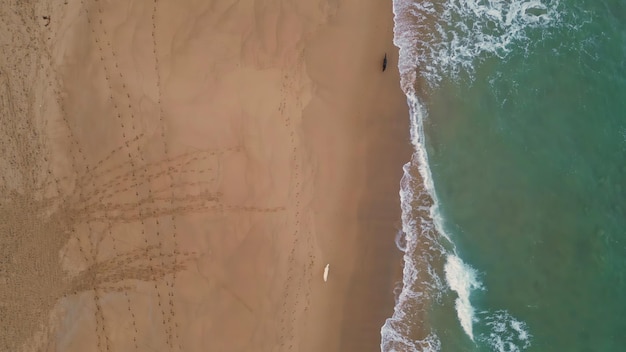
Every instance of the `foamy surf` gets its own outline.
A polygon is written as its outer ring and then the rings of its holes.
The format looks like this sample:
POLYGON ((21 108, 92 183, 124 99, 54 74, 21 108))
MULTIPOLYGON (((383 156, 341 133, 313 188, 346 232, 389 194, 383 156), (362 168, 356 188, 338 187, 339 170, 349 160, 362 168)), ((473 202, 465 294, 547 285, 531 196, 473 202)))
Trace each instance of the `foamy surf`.
POLYGON ((487 312, 482 312, 485 316, 483 319, 488 332, 480 336, 479 339, 494 351, 501 352, 520 352, 530 347, 531 341, 531 336, 527 326, 524 322, 518 320, 512 316, 507 311, 501 310, 493 313, 487 312))
POLYGON ((442 294, 452 291, 456 294, 455 308, 460 326, 470 340, 474 341, 474 325, 478 324, 489 332, 479 334, 475 341, 495 351, 521 351, 530 346, 531 335, 525 323, 517 320, 504 311, 482 312, 479 318, 471 301, 471 292, 482 287, 473 268, 461 259, 445 229, 428 160, 423 125, 427 115, 426 108, 421 102, 415 87, 424 82, 435 89, 444 77, 455 79, 463 74, 471 78, 477 64, 489 57, 505 58, 514 44, 527 50, 532 44, 528 39, 528 31, 549 28, 559 21, 558 0, 459 0, 427 1, 394 0, 394 43, 400 50, 398 65, 401 78, 401 86, 407 97, 410 113, 411 140, 415 151, 411 160, 404 167, 404 175, 401 181, 402 232, 396 237, 396 244, 404 253, 404 262, 402 287, 397 297, 393 316, 387 320, 381 330, 381 350, 386 352, 427 351, 440 351, 442 344, 436 331, 428 325, 426 317, 431 303, 440 301, 442 294))
POLYGON ((458 256, 452 254, 448 256, 444 269, 449 288, 456 292, 458 296, 455 302, 455 305, 459 321, 463 329, 473 342, 474 338, 473 331, 473 324, 476 319, 474 315, 474 309, 470 301, 470 296, 473 290, 478 289, 482 287, 476 276, 475 270, 463 262, 458 256))
POLYGON ((407 324, 406 318, 412 316, 423 316, 430 300, 438 299, 445 287, 440 275, 431 263, 443 257, 447 251, 443 245, 440 236, 445 233, 440 231, 441 221, 428 162, 428 156, 425 149, 422 123, 425 113, 416 96, 409 96, 409 105, 411 121, 411 140, 415 150, 410 162, 404 165, 404 174, 401 180, 400 194, 402 214, 402 232, 405 238, 395 239, 399 249, 404 251, 403 286, 397 299, 393 316, 387 320, 381 330, 381 350, 390 352, 419 351, 439 351, 441 347, 439 339, 434 331, 425 331, 423 326, 407 324))
POLYGON ((426 315, 429 302, 438 300, 448 287, 456 292, 458 296, 456 308, 461 325, 468 336, 473 340, 472 323, 474 319, 474 310, 469 299, 472 290, 481 287, 476 278, 475 271, 454 254, 454 246, 444 228, 430 168, 424 139, 423 120, 426 114, 416 95, 407 94, 411 120, 411 140, 415 150, 410 162, 405 164, 400 193, 402 216, 402 235, 396 238, 397 247, 404 252, 403 286, 397 299, 393 316, 387 320, 381 330, 381 350, 386 352, 423 351, 439 351, 442 343, 434 330, 424 333, 426 322, 406 321, 409 317, 422 317, 426 315), (437 269, 435 262, 446 262, 443 272, 437 269), (424 324, 418 327, 418 323, 424 324))
POLYGON ((439 1, 419 0, 394 0, 394 13, 395 17, 394 42, 404 52, 398 65, 404 81, 403 88, 414 83, 417 73, 431 86, 435 86, 445 77, 458 78, 462 73, 471 77, 477 64, 489 57, 503 58, 511 51, 513 46, 529 48, 534 44, 528 38, 529 30, 543 30, 551 27, 560 22, 559 0, 449 0, 439 1))

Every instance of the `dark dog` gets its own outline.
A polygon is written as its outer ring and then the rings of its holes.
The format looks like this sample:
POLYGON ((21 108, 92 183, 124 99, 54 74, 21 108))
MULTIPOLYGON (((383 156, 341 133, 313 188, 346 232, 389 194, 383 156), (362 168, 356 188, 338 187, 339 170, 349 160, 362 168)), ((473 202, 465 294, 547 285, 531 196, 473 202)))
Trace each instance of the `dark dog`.
POLYGON ((385 53, 382 65, 382 71, 384 72, 386 70, 387 64, 387 57, 386 53, 385 53))

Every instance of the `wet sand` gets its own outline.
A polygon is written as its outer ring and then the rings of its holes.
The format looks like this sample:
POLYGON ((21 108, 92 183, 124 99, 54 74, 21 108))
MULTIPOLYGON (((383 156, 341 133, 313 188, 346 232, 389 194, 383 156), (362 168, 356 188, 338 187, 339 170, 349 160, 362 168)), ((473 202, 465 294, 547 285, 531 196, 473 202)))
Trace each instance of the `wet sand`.
POLYGON ((0 274, 2 311, 0 350, 69 351, 303 351, 379 351, 380 327, 393 310, 393 290, 402 262, 393 240, 400 225, 398 190, 402 164, 409 156, 407 109, 399 84, 396 49, 392 44, 392 5, 354 1, 183 2, 69 0, 65 3, 38 2, 30 7, 12 2, 0 15, 10 26, 0 40, 15 49, 13 55, 2 55, 3 110, 2 115, 2 241, 4 269, 0 274), (390 61, 386 72, 380 72, 385 51, 390 61), (325 265, 330 264, 327 283, 322 280, 325 265))

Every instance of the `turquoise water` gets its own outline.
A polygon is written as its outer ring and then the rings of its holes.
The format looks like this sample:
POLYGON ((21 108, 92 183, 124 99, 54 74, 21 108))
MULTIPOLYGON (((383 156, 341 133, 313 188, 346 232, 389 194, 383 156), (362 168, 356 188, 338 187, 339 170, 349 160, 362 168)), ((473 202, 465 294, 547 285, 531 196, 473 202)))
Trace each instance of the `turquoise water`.
POLYGON ((402 184, 405 197, 405 238, 398 240, 406 255, 405 284, 394 315, 383 329, 383 351, 626 351, 626 0, 518 1, 395 1, 396 45, 400 46, 403 87, 415 107, 412 112, 416 157, 404 170, 412 182, 402 184), (427 193, 431 200, 426 212, 415 199, 427 193))

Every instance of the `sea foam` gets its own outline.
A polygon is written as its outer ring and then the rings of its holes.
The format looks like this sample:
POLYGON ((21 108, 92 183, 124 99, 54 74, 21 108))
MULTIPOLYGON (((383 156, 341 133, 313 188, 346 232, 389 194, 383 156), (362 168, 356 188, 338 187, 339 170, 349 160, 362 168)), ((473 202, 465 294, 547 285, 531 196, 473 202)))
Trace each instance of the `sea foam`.
POLYGON ((416 97, 410 106, 411 126, 411 139, 416 151, 413 155, 411 161, 404 165, 404 174, 401 180, 400 196, 402 213, 402 233, 396 237, 396 244, 404 253, 403 285, 397 298, 393 316, 387 320, 381 330, 381 350, 390 352, 439 351, 442 345, 434 331, 425 332, 425 325, 414 320, 423 317, 429 301, 436 300, 445 288, 441 276, 431 264, 444 256, 447 250, 442 246, 436 223, 439 218, 438 213, 437 202, 432 198, 434 185, 428 167, 427 156, 423 142, 423 133, 421 120, 424 116, 416 97), (430 199, 431 205, 427 205, 430 199))
POLYGON ((447 258, 444 270, 446 275, 446 280, 450 288, 457 293, 458 297, 455 302, 455 306, 460 323, 463 329, 470 339, 474 340, 473 329, 473 323, 475 320, 474 313, 474 309, 471 304, 470 297, 472 290, 478 289, 482 287, 476 276, 475 270, 464 263, 458 256, 451 254, 447 258))
MULTIPOLYGON (((476 65, 489 56, 504 58, 514 45, 527 49, 532 44, 528 39, 528 30, 548 28, 559 20, 558 0, 448 0, 440 1, 418 0, 393 0, 394 43, 399 49, 400 84, 407 97, 410 113, 411 141, 415 150, 411 159, 404 167, 400 193, 402 212, 402 232, 396 236, 396 244, 404 253, 403 279, 392 317, 387 320, 381 330, 381 350, 386 352, 437 351, 441 350, 441 342, 435 331, 423 321, 429 303, 439 301, 443 292, 450 288, 457 293, 456 310, 461 326, 470 339, 474 340, 473 323, 478 321, 470 299, 472 290, 481 287, 474 270, 460 259, 450 238, 445 231, 426 150, 423 123, 427 115, 425 107, 420 101, 416 86, 424 82, 434 89, 444 77, 458 78, 462 72, 472 77, 476 65), (444 265, 443 273, 439 265, 444 265)), ((480 335, 479 340, 497 351, 514 351, 526 348, 530 343, 530 335, 524 323, 509 316, 495 313, 486 317, 486 324, 491 328, 488 336, 480 335), (512 341, 511 331, 518 331, 516 343, 512 341), (503 331, 498 330, 499 326, 509 326, 503 331)))
POLYGON ((514 48, 527 50, 534 44, 529 38, 529 33, 535 29, 544 32, 560 22, 559 0, 446 0, 442 1, 424 0, 394 0, 395 27, 394 34, 394 42, 404 53, 399 63, 401 74, 405 80, 403 87, 415 83, 415 70, 433 88, 445 77, 455 78, 462 74, 472 75, 478 63, 489 57, 503 58, 514 48))
POLYGON ((499 352, 520 352, 530 347, 531 343, 531 336, 525 323, 515 318, 505 310, 500 310, 493 313, 485 311, 481 313, 485 315, 483 319, 488 331, 477 338, 491 348, 491 350, 499 352))

